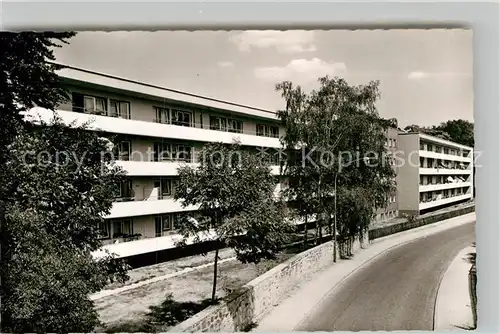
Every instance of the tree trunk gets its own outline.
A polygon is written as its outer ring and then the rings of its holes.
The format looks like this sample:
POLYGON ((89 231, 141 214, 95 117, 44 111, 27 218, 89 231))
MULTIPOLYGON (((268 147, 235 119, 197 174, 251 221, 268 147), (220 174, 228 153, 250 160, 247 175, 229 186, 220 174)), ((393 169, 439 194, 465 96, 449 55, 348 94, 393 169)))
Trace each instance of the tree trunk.
POLYGON ((214 270, 213 275, 214 273, 213 279, 212 298, 211 297, 213 303, 214 302, 216 301, 216 296, 217 278, 217 267, 218 263, 219 245, 217 241, 216 246, 214 262, 214 270))
POLYGON ((315 244, 317 245, 319 244, 320 232, 320 228, 321 228, 318 220, 316 220, 315 225, 316 230, 315 237, 315 244))
POLYGON ((318 243, 317 243, 318 245, 321 244, 323 235, 323 225, 322 223, 324 222, 320 221, 319 232, 318 243))
POLYGON ((308 238, 308 220, 306 215, 305 217, 304 234, 304 245, 303 243, 304 249, 307 248, 308 238))

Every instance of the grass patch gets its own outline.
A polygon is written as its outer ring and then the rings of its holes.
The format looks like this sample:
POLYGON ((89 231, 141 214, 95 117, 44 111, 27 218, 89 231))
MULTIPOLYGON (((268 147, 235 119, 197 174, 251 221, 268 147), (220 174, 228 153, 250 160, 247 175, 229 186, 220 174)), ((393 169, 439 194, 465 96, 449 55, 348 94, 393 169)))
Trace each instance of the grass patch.
POLYGON ((171 292, 160 305, 150 307, 150 311, 144 318, 120 323, 105 328, 105 333, 138 332, 144 332, 153 333, 165 331, 165 328, 169 328, 178 324, 200 312, 209 306, 217 304, 218 300, 214 302, 210 299, 205 299, 198 302, 181 302, 175 301, 171 292))

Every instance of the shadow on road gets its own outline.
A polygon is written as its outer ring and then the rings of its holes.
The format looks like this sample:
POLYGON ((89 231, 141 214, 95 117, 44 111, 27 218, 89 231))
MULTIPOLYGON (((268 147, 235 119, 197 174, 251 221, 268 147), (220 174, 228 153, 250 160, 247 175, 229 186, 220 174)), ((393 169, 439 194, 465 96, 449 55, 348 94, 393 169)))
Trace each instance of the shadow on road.
MULTIPOLYGON (((476 251, 469 253, 465 259, 468 262, 473 265, 477 264, 476 263, 476 251)), ((476 243, 475 241, 472 245, 472 247, 476 248, 476 243)))

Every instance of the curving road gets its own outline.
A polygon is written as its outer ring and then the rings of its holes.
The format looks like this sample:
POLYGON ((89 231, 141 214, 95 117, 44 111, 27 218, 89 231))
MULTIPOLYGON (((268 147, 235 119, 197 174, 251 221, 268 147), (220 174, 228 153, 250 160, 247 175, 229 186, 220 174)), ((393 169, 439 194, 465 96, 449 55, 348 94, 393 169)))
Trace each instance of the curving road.
POLYGON ((329 293, 317 308, 293 330, 297 331, 382 331, 405 330, 433 330, 435 300, 440 280, 450 263, 459 251, 475 242, 475 222, 460 226, 419 239, 393 249, 351 275, 340 285, 329 293))

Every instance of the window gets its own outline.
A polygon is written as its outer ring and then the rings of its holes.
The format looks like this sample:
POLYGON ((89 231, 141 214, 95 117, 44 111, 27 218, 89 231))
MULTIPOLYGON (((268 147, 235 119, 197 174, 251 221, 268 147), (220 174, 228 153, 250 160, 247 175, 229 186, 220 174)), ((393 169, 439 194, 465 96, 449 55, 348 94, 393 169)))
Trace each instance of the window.
POLYGON ((180 126, 184 126, 191 127, 192 125, 192 112, 188 111, 172 109, 172 124, 180 126))
POLYGON ((257 124, 256 128, 257 136, 261 136, 277 138, 279 137, 279 131, 278 127, 260 124, 257 124))
POLYGON ((100 239, 109 239, 110 237, 110 222, 105 220, 106 221, 99 222, 97 226, 98 231, 98 235, 100 239))
POLYGON ((172 161, 172 155, 171 157, 172 151, 171 145, 170 143, 166 143, 160 142, 162 143, 155 143, 154 146, 154 155, 153 160, 156 161, 172 161))
POLYGON ((132 235, 133 233, 133 224, 131 219, 121 219, 119 220, 114 220, 113 223, 113 238, 117 238, 132 235))
POLYGON ((72 93, 72 108, 74 112, 81 112, 95 114, 105 114, 107 109, 107 99, 105 98, 88 95, 81 94, 77 93, 72 93))
POLYGON ((423 185, 424 182, 424 178, 421 174, 420 179, 420 185, 423 185))
POLYGON ((242 133, 243 131, 243 122, 238 120, 229 120, 228 125, 228 130, 229 132, 238 133, 242 133))
POLYGON ((131 150, 131 145, 130 141, 121 141, 117 146, 118 152, 116 152, 118 156, 118 160, 124 161, 128 161, 130 160, 131 150))
POLYGON ((179 161, 188 162, 188 163, 192 162, 192 147, 187 145, 181 144, 179 144, 174 147, 173 155, 173 159, 179 161))
POLYGON ((155 122, 160 123, 169 124, 170 122, 169 108, 156 107, 154 107, 156 115, 155 122))
POLYGON ((122 201, 129 201, 134 199, 134 196, 132 188, 132 183, 131 179, 126 181, 117 183, 115 186, 114 192, 114 196, 115 200, 122 201))
POLYGON ((227 120, 224 118, 214 116, 210 116, 210 128, 211 130, 226 131, 227 129, 227 120))
POLYGON ((158 190, 158 198, 159 200, 163 199, 172 195, 172 183, 170 179, 166 179, 162 178, 163 179, 158 179, 154 181, 154 187, 159 189, 158 190))
POLYGON ((243 129, 243 122, 239 120, 231 119, 215 116, 210 116, 210 129, 214 130, 225 131, 236 133, 242 133, 243 129))
POLYGON ((433 151, 433 145, 429 144, 427 146, 427 150, 429 151, 433 151))
POLYGON ((164 232, 172 231, 174 228, 173 220, 173 216, 170 214, 166 214, 164 215, 156 216, 155 219, 155 237, 159 237, 163 236, 164 232))
POLYGON ((114 117, 128 119, 130 119, 130 103, 125 101, 111 100, 110 101, 110 107, 109 116, 114 117))

